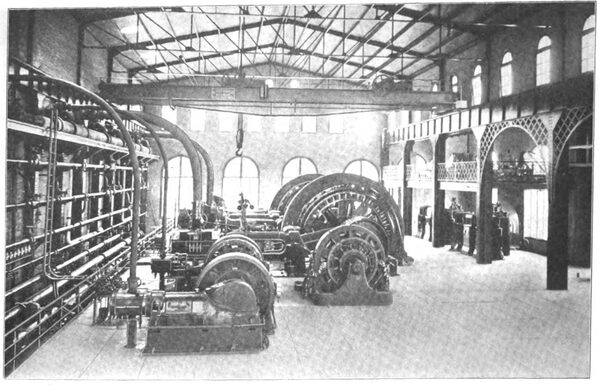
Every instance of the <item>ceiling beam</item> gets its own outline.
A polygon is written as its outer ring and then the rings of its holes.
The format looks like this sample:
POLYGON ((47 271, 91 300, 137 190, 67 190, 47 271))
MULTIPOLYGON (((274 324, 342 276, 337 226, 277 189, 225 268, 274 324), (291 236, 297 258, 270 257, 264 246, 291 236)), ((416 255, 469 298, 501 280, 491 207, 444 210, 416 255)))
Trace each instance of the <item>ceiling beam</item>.
POLYGON ((371 90, 357 89, 318 89, 310 88, 304 89, 274 88, 270 90, 267 99, 260 97, 260 91, 258 87, 227 87, 227 92, 219 92, 220 87, 211 87, 162 84, 160 88, 153 84, 134 85, 101 83, 99 87, 101 96, 115 103, 122 104, 138 104, 142 103, 157 104, 165 104, 182 102, 189 103, 196 102, 208 106, 215 104, 227 103, 240 106, 250 103, 259 106, 281 107, 285 108, 322 105, 343 107, 349 105, 373 108, 429 110, 435 107, 447 107, 454 104, 454 94, 446 92, 421 92, 393 90, 383 94, 371 90))
MULTIPOLYGON (((234 48, 234 50, 218 52, 215 53, 186 59, 187 63, 206 60, 209 60, 226 56, 234 55, 240 53, 240 50, 234 48)), ((176 60, 165 63, 157 63, 152 65, 135 67, 129 70, 135 73, 143 71, 159 69, 167 65, 169 66, 182 64, 182 60, 176 60)), ((246 47, 241 49, 242 53, 248 53, 257 50, 273 47, 273 43, 268 43, 268 44, 246 47)))
MULTIPOLYGON (((405 26, 399 31, 394 34, 386 45, 378 48, 378 50, 365 61, 363 61, 363 65, 367 64, 377 56, 382 51, 392 46, 394 41, 404 34, 411 28, 419 21, 420 17, 423 17, 429 13, 436 5, 431 4, 424 9, 419 13, 419 17, 414 19, 405 26)), ((353 75, 357 72, 363 68, 358 68, 352 72, 349 76, 353 75)))
MULTIPOLYGON (((419 44, 423 41, 430 35, 439 29, 441 27, 435 26, 429 28, 416 38, 411 41, 410 43, 400 50, 400 54, 408 53, 412 48, 419 44)), ((368 74, 363 77, 366 79, 370 78, 374 73, 379 72, 384 68, 394 61, 398 59, 398 57, 391 57, 368 74)), ((470 6, 469 4, 460 4, 445 16, 451 19, 461 14, 464 10, 470 6)))
MULTIPOLYGON (((200 38, 239 31, 239 25, 234 25, 234 26, 223 28, 218 28, 214 30, 202 31, 203 32, 185 34, 172 37, 171 36, 154 40, 155 44, 160 45, 175 42, 178 40, 185 40, 197 38, 200 38)), ((141 41, 143 42, 131 43, 112 47, 118 52, 121 52, 129 50, 143 49, 153 45, 153 41, 141 41)), ((275 18, 273 19, 245 24, 244 29, 259 28, 261 25, 266 26, 273 25, 282 23, 284 19, 282 18, 275 18)))

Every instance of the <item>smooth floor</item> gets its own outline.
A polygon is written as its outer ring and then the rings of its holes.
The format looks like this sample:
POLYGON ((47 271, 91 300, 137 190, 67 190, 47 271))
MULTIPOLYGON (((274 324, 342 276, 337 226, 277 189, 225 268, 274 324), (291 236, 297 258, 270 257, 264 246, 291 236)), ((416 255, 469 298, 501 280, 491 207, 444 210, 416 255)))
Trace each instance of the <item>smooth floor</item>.
MULTIPOLYGON (((573 268, 569 269, 569 291, 545 291, 546 260, 543 256, 515 250, 503 260, 479 266, 472 257, 442 248, 435 249, 421 239, 406 237, 406 250, 415 260, 414 265, 400 268, 399 275, 390 279, 395 303, 385 307, 317 307, 293 290, 294 278, 276 278, 281 293, 275 305, 277 329, 270 337, 270 348, 255 354, 184 355, 142 355, 146 334, 145 326, 138 330, 136 349, 124 349, 126 338, 124 326, 91 326, 91 307, 54 336, 10 375, 8 379, 153 379, 265 379, 370 378, 571 378, 588 377, 590 372, 590 269, 573 268)), ((146 283, 155 285, 149 274, 146 283)))

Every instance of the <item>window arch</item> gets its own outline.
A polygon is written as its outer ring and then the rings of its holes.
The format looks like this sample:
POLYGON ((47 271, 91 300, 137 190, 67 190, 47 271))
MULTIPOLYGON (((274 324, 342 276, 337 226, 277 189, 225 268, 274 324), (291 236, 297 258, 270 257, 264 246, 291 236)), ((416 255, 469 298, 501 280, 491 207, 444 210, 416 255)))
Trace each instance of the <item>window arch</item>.
POLYGON ((502 59, 501 70, 501 96, 506 96, 512 94, 513 90, 513 79, 512 62, 513 60, 511 52, 506 52, 502 59))
MULTIPOLYGON (((192 209, 193 193, 193 175, 189 158, 186 156, 176 156, 168 161, 169 172, 167 200, 167 218, 177 218, 181 209, 192 209)), ((164 167, 163 165, 161 183, 164 183, 164 167)), ((162 195, 163 189, 161 185, 161 203, 164 198, 162 195)))
POLYGON ((481 65, 477 65, 474 70, 472 81, 472 105, 477 105, 481 104, 482 100, 482 81, 481 76, 482 70, 481 65))
POLYGON ((433 82, 432 84, 432 88, 431 91, 434 92, 438 92, 439 90, 439 86, 437 82, 433 82))
POLYGON ((539 41, 537 50, 536 59, 536 85, 538 86, 550 83, 551 77, 551 39, 547 36, 543 36, 539 41))
POLYGON ((282 172, 282 185, 297 177, 301 175, 310 174, 318 174, 317 168, 313 161, 308 158, 304 157, 296 157, 289 160, 285 165, 282 172))
POLYGON ((259 193, 259 168, 253 160, 247 157, 233 157, 226 165, 224 169, 223 176, 222 196, 228 209, 237 207, 240 198, 239 194, 243 193, 245 199, 248 199, 253 205, 258 205, 259 193))
POLYGON ((584 24, 582 32, 581 45, 581 72, 583 73, 595 70, 594 69, 595 38, 595 15, 590 15, 586 20, 584 24))
POLYGON ((354 174, 363 176, 371 179, 375 181, 379 181, 379 173, 377 168, 372 162, 365 160, 356 160, 349 163, 344 170, 344 173, 354 174))
POLYGON ((458 76, 456 75, 452 75, 451 78, 451 89, 453 93, 458 93, 459 91, 458 76))

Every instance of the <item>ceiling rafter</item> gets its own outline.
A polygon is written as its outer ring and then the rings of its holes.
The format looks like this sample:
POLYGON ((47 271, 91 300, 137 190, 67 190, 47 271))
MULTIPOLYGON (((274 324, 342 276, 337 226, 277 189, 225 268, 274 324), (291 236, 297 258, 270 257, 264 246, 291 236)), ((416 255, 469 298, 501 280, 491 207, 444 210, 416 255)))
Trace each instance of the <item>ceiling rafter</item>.
MULTIPOLYGON (((436 26, 432 26, 425 31, 419 36, 411 41, 411 43, 402 48, 399 53, 402 54, 406 53, 412 48, 419 44, 423 41, 430 35, 439 29, 440 27, 436 26)), ((471 6, 470 4, 461 4, 456 6, 453 10, 446 15, 446 18, 452 19, 458 16, 463 13, 465 9, 471 6)), ((365 79, 369 79, 372 75, 380 71, 387 66, 392 62, 398 59, 398 57, 391 57, 381 64, 368 74, 363 76, 365 79)))
MULTIPOLYGON (((317 36, 317 38, 307 47, 309 51, 314 51, 324 38, 326 33, 324 32, 317 36)), ((326 29, 327 30, 332 26, 336 16, 338 15, 341 10, 341 6, 332 8, 326 17, 329 17, 335 10, 335 14, 326 29)), ((302 55, 301 57, 296 59, 292 65, 295 66, 299 65, 301 60, 304 60, 303 65, 309 60, 310 56, 306 55, 302 55)), ((300 47, 296 47, 304 50, 303 45, 310 39, 312 35, 318 31, 312 30, 310 34, 300 47)), ((326 22, 326 18, 320 23, 321 27, 326 22)), ((315 73, 319 73, 320 68, 315 73)), ((288 65, 289 63, 291 60, 288 60, 288 65)), ((291 54, 289 58, 291 59, 291 54)), ((310 65, 309 68, 310 71, 310 65)))
MULTIPOLYGON (((360 24, 360 21, 357 21, 349 30, 344 33, 341 39, 331 51, 329 55, 329 57, 331 57, 335 51, 339 48, 339 46, 343 44, 348 37, 351 36, 352 31, 360 24)), ((363 17, 374 7, 371 5, 364 10, 360 17, 363 17)), ((325 64, 325 61, 317 70, 317 72, 323 68, 325 64)), ((344 56, 347 52, 343 52, 344 56)), ((331 33, 331 30, 327 32, 331 33)), ((349 49, 352 50, 353 48, 349 49)))
MULTIPOLYGON (((187 34, 176 36, 177 39, 186 40, 196 38, 201 38, 234 32, 238 32, 239 26, 235 25, 229 27, 187 34)), ((142 49, 153 45, 152 41, 143 41, 141 42, 131 43, 112 47, 119 52, 130 50, 142 49)), ((248 23, 245 25, 245 29, 250 29, 259 27, 261 24, 266 25, 273 25, 283 23, 283 18, 275 18, 258 22, 248 23)), ((175 42, 175 38, 171 37, 164 37, 166 38, 156 39, 155 43, 160 45, 175 42)))
MULTIPOLYGON (((396 13, 396 11, 402 9, 405 5, 401 5, 392 10, 388 11, 382 18, 383 19, 370 29, 364 37, 357 41, 357 43, 348 51, 347 55, 351 56, 355 53, 364 45, 371 40, 374 35, 382 28, 386 25, 387 20, 393 18, 396 13)), ((339 63, 327 73, 327 76, 331 76, 341 69, 345 63, 339 63)))
MULTIPOLYGON (((434 9, 435 5, 429 5, 419 13, 418 17, 416 17, 399 31, 394 34, 386 45, 378 48, 367 60, 362 63, 367 64, 375 58, 380 53, 385 49, 386 49, 393 45, 393 42, 413 27, 421 18, 425 16, 434 9)), ((362 68, 358 68, 352 72, 349 76, 353 75, 362 68)))
MULTIPOLYGON (((445 37, 440 43, 429 50, 426 54, 430 54, 436 51, 440 51, 446 45, 459 37, 464 35, 464 32, 458 31, 445 37)), ((481 15, 478 22, 485 22, 502 13, 502 11, 506 9, 504 5, 496 5, 483 15, 481 15)), ((404 68, 404 70, 411 67, 416 64, 420 60, 413 60, 407 64, 404 68)))
MULTIPOLYGON (((237 48, 239 55, 242 55, 247 58, 250 62, 252 61, 243 51, 239 44, 234 41, 233 40, 228 34, 224 34, 225 37, 237 48)), ((197 7, 212 24, 219 29, 219 27, 217 23, 207 14, 199 7, 197 7)), ((237 30, 237 31, 242 32, 242 28, 243 28, 241 21, 240 23, 237 30)), ((240 58, 240 63, 238 66, 238 70, 241 71, 241 56, 240 58)))

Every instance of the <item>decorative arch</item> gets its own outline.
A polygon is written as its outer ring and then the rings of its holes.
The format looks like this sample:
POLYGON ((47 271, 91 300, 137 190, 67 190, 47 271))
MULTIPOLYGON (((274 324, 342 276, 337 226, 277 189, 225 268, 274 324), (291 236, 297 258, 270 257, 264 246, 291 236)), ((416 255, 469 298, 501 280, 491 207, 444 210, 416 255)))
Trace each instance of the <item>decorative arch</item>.
POLYGON ((577 129, 581 125, 588 119, 592 118, 592 108, 589 106, 584 106, 567 109, 562 113, 553 131, 552 139, 553 145, 552 174, 555 174, 559 160, 569 139, 577 129))
MULTIPOLYGON (((486 125, 485 129, 480 141, 480 147, 479 156, 482 166, 486 161, 493 144, 499 135, 508 128, 514 127, 519 128, 528 133, 536 144, 537 145, 549 145, 549 135, 547 127, 539 116, 529 116, 506 121, 504 121, 493 123, 486 125)), ((481 167, 480 174, 482 173, 484 167, 481 167)))

